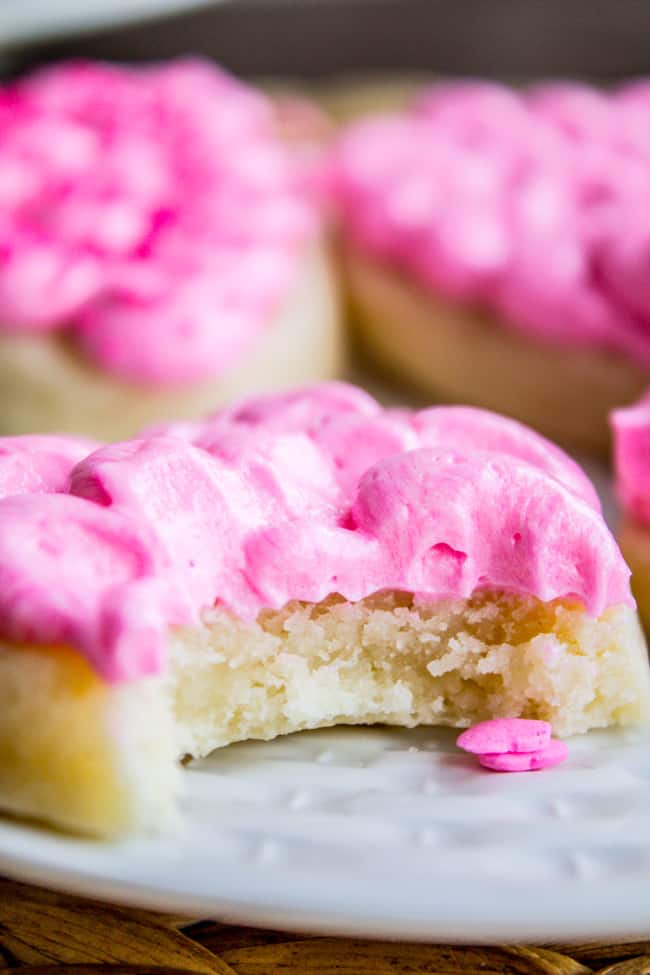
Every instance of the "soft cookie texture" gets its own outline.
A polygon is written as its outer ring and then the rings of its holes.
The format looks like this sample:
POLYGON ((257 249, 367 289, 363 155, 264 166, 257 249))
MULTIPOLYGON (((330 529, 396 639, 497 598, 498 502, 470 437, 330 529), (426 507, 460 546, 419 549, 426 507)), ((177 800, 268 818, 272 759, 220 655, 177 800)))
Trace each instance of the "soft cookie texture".
POLYGON ((365 392, 340 383, 238 402, 207 420, 154 428, 138 439, 96 449, 74 438, 12 438, 0 448, 0 614, 0 803, 75 829, 107 834, 167 819, 177 779, 173 761, 183 755, 203 755, 228 742, 341 723, 445 724, 462 728, 494 716, 547 720, 558 734, 647 720, 650 706, 648 663, 622 557, 602 518, 595 491, 579 467, 556 447, 516 422, 466 407, 384 410, 365 392), (97 776, 109 805, 90 803, 97 776), (68 759, 75 767, 74 789, 64 771, 68 759))
POLYGON ((590 449, 605 450, 608 441, 607 412, 637 397, 650 378, 650 290, 648 286, 648 240, 644 204, 650 197, 650 139, 643 121, 650 106, 650 84, 645 80, 606 93, 578 84, 545 84, 520 93, 496 84, 475 82, 440 84, 423 91, 405 111, 354 122, 343 136, 331 166, 332 193, 338 209, 350 292, 360 336, 368 352, 389 369, 428 392, 509 412, 557 438, 590 449))
POLYGON ((306 153, 283 138, 286 116, 268 98, 204 61, 184 60, 139 68, 95 63, 63 63, 0 88, 0 381, 3 391, 0 428, 10 433, 65 429, 111 438, 133 434, 141 424, 179 415, 197 415, 240 392, 332 376, 340 363, 335 288, 323 242, 323 225, 316 175, 306 153))

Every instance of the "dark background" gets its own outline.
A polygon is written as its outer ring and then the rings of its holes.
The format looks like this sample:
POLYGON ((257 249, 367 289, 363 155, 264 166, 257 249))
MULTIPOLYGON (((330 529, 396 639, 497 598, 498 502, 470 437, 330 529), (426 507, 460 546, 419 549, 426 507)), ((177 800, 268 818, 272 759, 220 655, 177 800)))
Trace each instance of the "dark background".
POLYGON ((9 70, 19 70, 37 61, 73 55, 130 60, 165 58, 187 51, 212 56, 237 73, 317 78, 331 73, 378 72, 405 69, 516 78, 571 75, 603 79, 650 72, 650 0, 418 0, 236 0, 142 24, 118 27, 70 39, 14 50, 6 60, 9 70))

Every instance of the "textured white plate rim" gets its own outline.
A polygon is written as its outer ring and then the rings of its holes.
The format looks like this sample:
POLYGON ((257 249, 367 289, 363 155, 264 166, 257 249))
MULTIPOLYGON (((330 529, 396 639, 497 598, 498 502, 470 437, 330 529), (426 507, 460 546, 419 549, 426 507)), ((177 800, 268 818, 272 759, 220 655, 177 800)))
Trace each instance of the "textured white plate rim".
MULTIPOLYGON (((13 821, 0 822, 0 872, 16 879, 38 883, 75 894, 192 917, 313 933, 448 942, 520 942, 642 937, 650 934, 650 868, 643 862, 630 880, 606 871, 595 877, 563 871, 542 882, 520 871, 509 880, 486 880, 479 866, 470 882, 436 876, 434 855, 431 871, 404 872, 397 858, 361 873, 341 871, 322 863, 323 871, 305 871, 299 859, 287 865, 263 864, 246 858, 196 883, 192 875, 183 873, 184 842, 193 843, 192 834, 202 828, 195 794, 186 812, 186 839, 170 837, 105 844, 65 837, 13 821)), ((243 757, 259 755, 261 764, 250 773, 253 777, 273 772, 273 744, 249 746, 243 757)), ((487 787, 494 793, 493 781, 510 779, 504 790, 524 796, 528 776, 489 776, 487 787), (522 784, 512 786, 513 777, 522 784)), ((555 795, 553 772, 533 776, 536 794, 555 795)), ((221 789, 226 781, 218 763, 196 782, 221 789)), ((614 766, 605 764, 601 770, 588 769, 590 789, 601 780, 604 792, 614 766)), ((638 840, 650 852, 650 813, 637 822, 638 840)), ((390 758, 398 775, 413 758, 406 749, 390 758)), ((226 834, 216 819, 209 833, 217 847, 226 834)), ((643 747, 649 756, 641 771, 650 776, 650 737, 645 737, 643 747)), ((293 736, 296 755, 307 746, 300 736, 293 736)), ((583 755, 592 746, 579 739, 574 750, 583 755)), ((626 751, 634 748, 621 741, 619 749, 625 765, 626 751)), ((606 738, 595 739, 594 754, 606 738)), ((634 761, 638 769, 639 746, 637 742, 634 761)), ((506 841, 503 856, 510 856, 506 841)), ((650 810, 650 784, 646 792, 650 810)))
POLYGON ((590 916, 558 916, 551 927, 547 919, 516 922, 509 918, 491 918, 479 924, 472 918, 447 917, 441 913, 438 917, 395 916, 391 925, 385 918, 374 918, 351 908, 340 914, 331 906, 325 911, 322 904, 309 909, 299 897, 274 902, 260 903, 224 897, 219 899, 165 892, 137 884, 127 884, 33 864, 20 858, 0 855, 0 873, 16 881, 38 885, 66 893, 124 906, 162 912, 195 920, 215 920, 223 923, 321 935, 435 943, 477 944, 520 943, 596 940, 645 940, 650 932, 650 884, 630 884, 617 890, 616 901, 604 897, 600 903, 590 902, 590 916))
MULTIPOLYGON (((589 917, 558 917, 551 928, 547 921, 515 923, 509 918, 493 919, 480 927, 469 918, 426 917, 394 918, 394 924, 353 911, 324 913, 322 907, 311 910, 296 902, 257 904, 225 897, 221 900, 190 895, 180 896, 135 884, 128 885, 28 863, 18 858, 3 855, 0 859, 0 872, 11 879, 54 889, 61 892, 130 907, 162 912, 198 920, 208 919, 230 924, 321 935, 435 943, 492 944, 509 942, 531 943, 590 940, 645 940, 650 930, 650 886, 631 884, 618 893, 631 908, 612 911, 612 900, 606 898, 589 917)), ((615 903, 622 904, 620 896, 615 903)))

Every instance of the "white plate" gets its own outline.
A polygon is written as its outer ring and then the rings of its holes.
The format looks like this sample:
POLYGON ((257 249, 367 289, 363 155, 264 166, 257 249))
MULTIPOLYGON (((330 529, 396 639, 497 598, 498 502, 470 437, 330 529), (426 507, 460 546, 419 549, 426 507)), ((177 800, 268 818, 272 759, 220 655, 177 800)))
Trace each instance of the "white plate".
MULTIPOLYGON (((81 840, 0 819, 0 873, 77 893, 192 916, 262 926, 349 935, 433 941, 488 942, 647 937, 650 932, 650 730, 595 732, 569 741, 569 762, 542 773, 502 775, 486 772, 454 746, 456 732, 439 729, 342 728, 291 736, 271 742, 233 745, 185 769, 185 791, 179 833, 111 845, 81 840)), ((610 480, 602 466, 585 464, 600 493, 610 525, 617 516, 610 480)))
POLYGON ((544 773, 500 775, 480 770, 472 759, 454 748, 455 733, 432 729, 405 731, 377 728, 331 730, 297 735, 267 743, 234 745, 186 769, 182 828, 180 834, 111 844, 78 840, 8 821, 0 823, 0 872, 82 894, 203 917, 257 925, 343 934, 446 941, 514 941, 647 936, 650 929, 650 732, 593 733, 570 741, 570 761, 544 773))

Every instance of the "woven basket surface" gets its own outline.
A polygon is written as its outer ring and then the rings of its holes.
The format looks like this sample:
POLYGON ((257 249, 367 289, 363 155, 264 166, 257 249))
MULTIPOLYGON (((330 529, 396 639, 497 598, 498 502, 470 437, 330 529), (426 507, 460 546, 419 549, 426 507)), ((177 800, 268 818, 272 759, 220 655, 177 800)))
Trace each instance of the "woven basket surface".
POLYGON ((571 975, 650 975, 650 942, 557 944, 538 946, 508 945, 493 946, 431 945, 330 938, 240 927, 204 920, 168 916, 86 900, 0 879, 0 969, 21 968, 21 975, 129 975, 199 973, 229 975, 415 975, 571 975))

